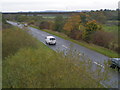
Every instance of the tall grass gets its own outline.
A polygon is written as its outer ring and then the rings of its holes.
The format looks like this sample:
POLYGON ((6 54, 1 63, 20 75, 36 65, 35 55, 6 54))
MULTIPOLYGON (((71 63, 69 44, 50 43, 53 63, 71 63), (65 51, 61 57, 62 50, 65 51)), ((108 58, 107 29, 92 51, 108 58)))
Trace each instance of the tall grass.
POLYGON ((88 71, 89 69, 87 65, 82 61, 78 62, 78 61, 77 57, 70 54, 67 54, 67 56, 62 55, 64 54, 58 53, 57 53, 46 47, 42 44, 41 43, 41 47, 38 49, 29 48, 25 49, 25 48, 20 50, 13 56, 8 58, 4 61, 3 62, 3 88, 11 88, 9 87, 16 88, 103 88, 103 87, 97 79, 93 79, 91 75, 88 71))
POLYGON ((31 47, 37 48, 35 47, 37 47, 37 43, 34 38, 32 38, 29 34, 24 31, 20 29, 15 27, 10 27, 12 28, 3 29, 2 32, 2 54, 3 58, 7 57, 7 56, 15 54, 20 48, 31 47))

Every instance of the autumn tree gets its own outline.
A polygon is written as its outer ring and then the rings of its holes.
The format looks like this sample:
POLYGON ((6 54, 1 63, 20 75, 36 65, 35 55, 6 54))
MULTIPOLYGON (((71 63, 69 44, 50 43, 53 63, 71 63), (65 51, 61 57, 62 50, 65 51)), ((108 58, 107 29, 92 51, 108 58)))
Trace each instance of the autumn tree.
POLYGON ((94 20, 87 22, 86 27, 86 28, 83 33, 83 39, 87 42, 89 42, 91 39, 91 35, 97 31, 102 29, 101 25, 100 25, 94 20))
POLYGON ((79 26, 81 22, 81 20, 80 15, 74 15, 70 17, 67 21, 64 26, 64 30, 65 30, 67 35, 70 36, 75 32, 78 30, 79 30, 79 26))

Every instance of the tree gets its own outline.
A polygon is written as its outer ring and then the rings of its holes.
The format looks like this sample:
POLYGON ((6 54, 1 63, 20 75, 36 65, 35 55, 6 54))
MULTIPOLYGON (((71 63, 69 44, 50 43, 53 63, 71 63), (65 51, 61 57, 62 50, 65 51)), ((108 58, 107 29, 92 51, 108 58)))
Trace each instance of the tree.
POLYGON ((70 17, 67 21, 64 26, 64 30, 67 32, 67 35, 71 36, 69 35, 73 34, 72 30, 73 31, 79 30, 79 26, 81 22, 81 20, 80 15, 74 15, 70 17))
POLYGON ((90 21, 86 24, 86 29, 84 31, 83 35, 83 39, 87 42, 89 42, 91 39, 91 35, 97 31, 102 29, 101 25, 100 25, 94 20, 90 21))
POLYGON ((62 16, 59 16, 55 17, 55 19, 54 30, 60 32, 62 31, 64 24, 64 18, 62 16))

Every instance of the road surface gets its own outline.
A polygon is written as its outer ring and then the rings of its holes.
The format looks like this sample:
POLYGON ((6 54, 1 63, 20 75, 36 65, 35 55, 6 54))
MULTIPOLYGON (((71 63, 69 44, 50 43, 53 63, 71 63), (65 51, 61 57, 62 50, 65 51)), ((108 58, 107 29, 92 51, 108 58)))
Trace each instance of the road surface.
MULTIPOLYGON (((104 62, 108 60, 109 57, 106 56, 94 51, 87 48, 79 45, 70 41, 66 40, 56 36, 40 30, 36 29, 32 27, 26 27, 30 30, 28 32, 38 39, 39 40, 45 44, 45 36, 50 35, 54 36, 55 37, 57 42, 55 46, 51 45, 47 45, 47 46, 56 51, 57 50, 63 51, 64 49, 64 51, 69 49, 72 44, 72 48, 78 51, 79 52, 81 53, 79 54, 83 54, 91 60, 92 60, 93 64, 100 67, 104 69, 104 62)), ((120 74, 117 72, 113 70, 112 72, 112 69, 109 73, 110 78, 108 79, 111 81, 107 82, 109 81, 104 81, 100 83, 102 84, 106 87, 110 86, 110 87, 114 88, 118 88, 120 85, 119 86, 118 81, 120 81, 119 78, 120 80, 120 74)), ((9 21, 7 21, 8 23, 14 25, 14 26, 18 26, 19 28, 23 28, 23 25, 22 24, 18 25, 17 23, 9 21)))

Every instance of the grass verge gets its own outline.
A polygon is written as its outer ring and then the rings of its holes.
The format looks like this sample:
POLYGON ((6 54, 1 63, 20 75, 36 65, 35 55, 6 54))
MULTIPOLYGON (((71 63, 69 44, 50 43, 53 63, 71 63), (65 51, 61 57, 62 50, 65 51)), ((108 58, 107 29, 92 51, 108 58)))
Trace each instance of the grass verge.
POLYGON ((36 48, 37 47, 37 43, 34 38, 32 38, 29 34, 22 30, 16 27, 12 27, 12 26, 9 28, 5 28, 7 29, 2 30, 2 54, 3 58, 14 54, 21 48, 32 47, 36 48))
MULTIPOLYGON (((98 46, 93 44, 89 44, 85 42, 81 41, 74 40, 68 37, 64 34, 50 30, 41 30, 57 36, 67 40, 71 41, 80 45, 88 48, 102 54, 109 57, 116 58, 114 57, 119 57, 120 55, 119 56, 117 52, 116 52, 103 47, 98 46)), ((31 26, 38 29, 41 29, 35 26, 31 26)))

